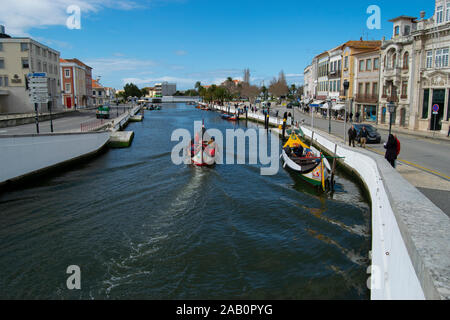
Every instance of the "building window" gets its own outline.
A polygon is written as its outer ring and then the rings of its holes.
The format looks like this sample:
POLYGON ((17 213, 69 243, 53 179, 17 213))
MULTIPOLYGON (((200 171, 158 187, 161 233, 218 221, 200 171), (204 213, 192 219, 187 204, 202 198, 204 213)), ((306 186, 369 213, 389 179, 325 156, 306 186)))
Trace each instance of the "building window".
POLYGON ((438 6, 437 9, 436 16, 436 20, 437 24, 441 24, 443 21, 443 6, 438 6))
POLYGON ((406 36, 410 35, 410 26, 406 25, 408 26, 405 26, 404 31, 404 36, 406 36))
POLYGON ((373 84, 372 89, 372 93, 373 95, 377 95, 378 93, 378 83, 376 82, 374 83, 373 84))
POLYGON ((42 62, 38 61, 37 66, 37 70, 38 72, 42 72, 41 63, 42 62))
POLYGON ((450 20, 450 1, 447 1, 446 8, 446 21, 449 22, 450 20))
POLYGON ((65 69, 64 72, 65 72, 65 76, 66 78, 70 78, 70 69, 65 69))
POLYGON ((22 68, 24 69, 28 69, 29 67, 29 60, 26 58, 22 58, 22 68))
POLYGON ((425 89, 424 92, 423 101, 422 118, 423 119, 428 119, 429 101, 430 93, 430 89, 425 89))
POLYGON ((443 49, 437 49, 435 55, 435 67, 438 68, 444 67, 448 67, 448 61, 449 49, 447 48, 443 49))
POLYGON ((3 44, 4 43, 0 42, 0 52, 3 51, 3 44))
POLYGON ((407 98, 407 96, 408 82, 406 81, 402 83, 402 89, 401 94, 402 98, 407 98))
POLYGON ((96 91, 94 90, 93 92, 93 96, 95 96, 96 95, 96 91))
POLYGON ((43 72, 47 73, 47 63, 44 62, 43 65, 43 72))
POLYGON ((403 60, 403 69, 409 69, 409 54, 407 51, 404 55, 403 60))
POLYGON ((448 67, 449 63, 449 50, 450 49, 446 48, 444 49, 443 50, 443 60, 442 58, 443 67, 448 67))
POLYGON ((7 87, 8 85, 8 76, 0 76, 0 87, 7 87))
POLYGON ((359 67, 359 71, 362 72, 364 71, 365 62, 364 60, 360 60, 359 67))
POLYGON ((365 86, 365 94, 368 95, 370 94, 370 83, 366 83, 365 86))
POLYGON ((395 52, 392 57, 392 68, 396 68, 397 66, 397 55, 395 52))
POLYGON ((399 35, 400 27, 399 26, 395 26, 394 32, 394 36, 398 36, 399 35))
POLYGON ((37 46, 36 47, 36 53, 37 55, 41 55, 41 48, 37 46))
POLYGON ((363 93, 363 83, 359 83, 358 86, 358 92, 361 96, 363 93))
POLYGON ((379 58, 374 58, 374 70, 379 70, 379 58))
POLYGON ((427 51, 426 62, 426 68, 432 68, 433 62, 433 51, 429 50, 431 51, 427 51))
POLYGON ((22 43, 20 44, 21 46, 21 50, 22 52, 27 51, 28 51, 29 47, 28 48, 28 43, 22 43))
POLYGON ((368 59, 367 61, 366 59, 366 71, 372 71, 372 59, 368 59))
POLYGON ((0 59, 0 69, 4 69, 5 67, 4 59, 0 59))
POLYGON ((344 61, 344 68, 347 69, 348 69, 348 56, 345 56, 344 61))
POLYGON ((71 84, 70 83, 66 83, 65 86, 65 93, 71 93, 71 84))

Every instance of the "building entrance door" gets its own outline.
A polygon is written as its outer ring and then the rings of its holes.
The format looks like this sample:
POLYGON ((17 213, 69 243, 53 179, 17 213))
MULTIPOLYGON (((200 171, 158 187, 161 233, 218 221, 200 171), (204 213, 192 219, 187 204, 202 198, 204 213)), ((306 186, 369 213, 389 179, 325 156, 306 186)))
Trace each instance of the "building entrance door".
POLYGON ((430 127, 432 132, 433 131, 440 131, 442 128, 442 124, 441 122, 443 119, 445 105, 445 96, 446 92, 445 89, 434 89, 433 92, 432 113, 430 127), (434 114, 433 110, 433 106, 434 106, 438 104, 439 108, 438 114, 434 114))
POLYGON ((70 109, 72 106, 72 101, 71 97, 66 97, 66 107, 70 109))

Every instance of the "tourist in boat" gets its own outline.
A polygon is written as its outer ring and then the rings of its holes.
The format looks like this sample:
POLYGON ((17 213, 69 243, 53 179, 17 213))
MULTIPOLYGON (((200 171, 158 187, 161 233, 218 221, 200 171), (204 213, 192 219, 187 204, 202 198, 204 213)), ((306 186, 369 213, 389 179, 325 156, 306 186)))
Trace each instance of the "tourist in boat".
POLYGON ((353 124, 349 131, 348 130, 349 141, 349 145, 351 148, 352 144, 354 148, 355 146, 355 141, 357 136, 357 132, 353 124))
POLYGON ((303 157, 303 152, 304 150, 302 146, 297 144, 295 146, 294 144, 293 152, 296 157, 301 158, 303 157))
POLYGON ((390 134, 387 143, 383 146, 386 150, 385 159, 391 164, 394 169, 395 167, 395 163, 397 159, 398 155, 397 140, 394 136, 395 135, 390 134))

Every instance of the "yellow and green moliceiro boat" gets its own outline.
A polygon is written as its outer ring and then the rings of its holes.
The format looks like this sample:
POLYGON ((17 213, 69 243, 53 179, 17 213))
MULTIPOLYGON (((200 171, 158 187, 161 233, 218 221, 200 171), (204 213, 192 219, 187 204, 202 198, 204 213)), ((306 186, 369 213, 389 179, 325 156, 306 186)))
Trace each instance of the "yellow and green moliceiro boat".
POLYGON ((286 144, 284 145, 281 157, 284 163, 284 168, 287 168, 297 173, 306 181, 314 186, 320 187, 324 191, 328 190, 330 186, 331 167, 328 161, 322 153, 312 146, 308 146, 302 142, 298 134, 302 133, 295 130, 290 133, 290 137, 286 144))

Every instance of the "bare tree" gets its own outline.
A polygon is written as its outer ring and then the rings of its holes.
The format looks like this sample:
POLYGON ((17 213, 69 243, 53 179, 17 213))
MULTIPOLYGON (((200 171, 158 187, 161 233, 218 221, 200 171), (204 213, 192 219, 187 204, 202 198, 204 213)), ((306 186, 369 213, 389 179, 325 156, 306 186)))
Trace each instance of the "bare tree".
POLYGON ((281 71, 277 80, 275 77, 271 82, 269 88, 269 92, 274 95, 274 96, 279 97, 285 96, 289 94, 289 88, 286 81, 286 78, 283 71, 281 71))
POLYGON ((251 85, 248 83, 244 82, 241 87, 241 89, 240 93, 241 97, 249 99, 250 103, 254 103, 256 99, 259 95, 261 91, 259 87, 251 85))

